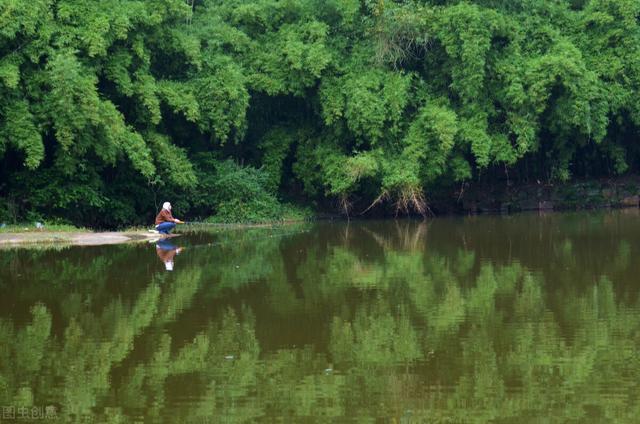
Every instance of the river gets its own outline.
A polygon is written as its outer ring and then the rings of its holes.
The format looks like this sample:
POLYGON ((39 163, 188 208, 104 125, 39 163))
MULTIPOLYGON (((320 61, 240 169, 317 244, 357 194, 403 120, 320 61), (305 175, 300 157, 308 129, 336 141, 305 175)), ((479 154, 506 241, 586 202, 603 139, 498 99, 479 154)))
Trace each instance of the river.
POLYGON ((0 422, 52 419, 62 422, 156 422, 179 423, 292 422, 393 422, 398 423, 465 422, 636 422, 640 416, 640 260, 640 215, 637 210, 440 218, 423 221, 406 220, 321 222, 252 229, 193 231, 157 244, 0 250, 0 422))

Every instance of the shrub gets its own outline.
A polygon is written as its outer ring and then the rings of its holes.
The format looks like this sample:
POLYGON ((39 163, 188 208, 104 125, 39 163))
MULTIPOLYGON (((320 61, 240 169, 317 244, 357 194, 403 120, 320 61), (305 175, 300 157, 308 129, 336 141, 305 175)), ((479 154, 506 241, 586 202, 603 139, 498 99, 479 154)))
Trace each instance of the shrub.
POLYGON ((259 169, 249 166, 242 166, 231 160, 216 161, 209 157, 200 162, 214 169, 214 173, 206 173, 202 168, 201 173, 203 178, 198 189, 199 198, 196 202, 200 208, 208 209, 208 213, 216 212, 206 220, 212 222, 239 223, 253 223, 303 219, 311 215, 309 211, 290 205, 283 205, 276 196, 267 189, 269 185, 269 176, 263 169, 259 169))

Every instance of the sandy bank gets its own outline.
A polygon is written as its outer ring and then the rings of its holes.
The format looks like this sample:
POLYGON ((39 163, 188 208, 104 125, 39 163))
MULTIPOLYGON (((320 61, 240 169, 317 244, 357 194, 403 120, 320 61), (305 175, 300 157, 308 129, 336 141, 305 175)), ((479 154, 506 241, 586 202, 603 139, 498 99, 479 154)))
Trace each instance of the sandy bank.
MULTIPOLYGON (((162 238, 159 234, 140 231, 140 232, 56 232, 41 231, 43 232, 7 233, 0 234, 0 247, 6 247, 33 244, 48 243, 87 246, 108 245, 152 240, 162 238)), ((167 237, 174 237, 178 235, 174 234, 167 237)))

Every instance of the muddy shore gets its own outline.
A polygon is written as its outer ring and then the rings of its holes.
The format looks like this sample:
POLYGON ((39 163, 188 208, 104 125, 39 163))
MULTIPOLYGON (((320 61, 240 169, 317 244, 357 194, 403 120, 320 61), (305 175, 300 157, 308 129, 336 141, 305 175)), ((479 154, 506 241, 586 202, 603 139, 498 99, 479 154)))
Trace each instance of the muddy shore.
POLYGON ((28 245, 52 243, 66 245, 93 246, 149 241, 169 237, 175 237, 179 234, 173 234, 168 236, 164 236, 154 233, 139 231, 131 232, 61 232, 37 231, 39 232, 9 233, 0 234, 0 247, 23 246, 28 245))

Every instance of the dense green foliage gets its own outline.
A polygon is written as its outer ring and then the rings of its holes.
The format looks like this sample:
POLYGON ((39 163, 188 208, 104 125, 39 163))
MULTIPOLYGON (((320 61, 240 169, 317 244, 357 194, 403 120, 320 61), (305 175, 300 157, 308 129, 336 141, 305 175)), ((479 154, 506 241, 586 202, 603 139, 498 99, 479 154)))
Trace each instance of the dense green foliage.
POLYGON ((171 199, 182 213, 243 218, 223 211, 235 204, 249 205, 252 214, 284 199, 360 212, 370 205, 387 210, 424 212, 431 190, 479 178, 498 180, 506 175, 519 179, 566 180, 574 176, 601 176, 638 170, 640 154, 636 141, 640 122, 640 106, 636 99, 640 85, 640 3, 634 0, 414 0, 192 0, 4 0, 0 5, 0 185, 3 221, 41 215, 64 218, 78 224, 114 226, 144 222, 160 201, 171 199), (259 174, 262 193, 249 200, 243 190, 220 204, 211 190, 224 187, 214 181, 237 173, 259 174), (244 172, 222 164, 232 158, 244 172))

